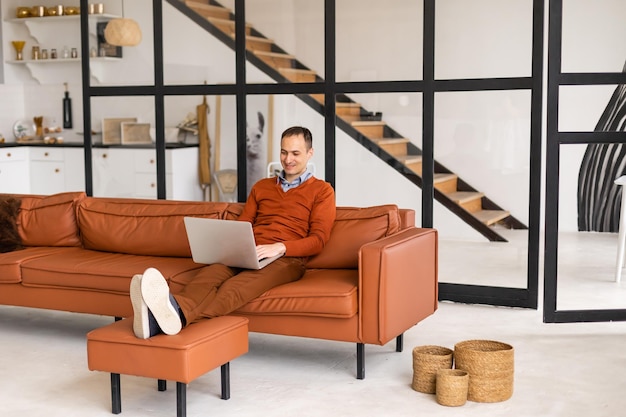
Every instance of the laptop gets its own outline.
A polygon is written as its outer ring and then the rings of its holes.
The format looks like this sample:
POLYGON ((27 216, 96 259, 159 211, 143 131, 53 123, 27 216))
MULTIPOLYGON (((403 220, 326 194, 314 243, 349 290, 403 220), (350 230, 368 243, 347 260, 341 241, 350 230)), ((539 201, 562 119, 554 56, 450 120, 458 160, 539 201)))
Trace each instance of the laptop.
POLYGON ((184 217, 184 222, 192 255, 193 261, 197 263, 208 264, 220 263, 228 266, 249 269, 261 269, 283 255, 279 255, 259 260, 256 253, 256 246, 252 226, 250 222, 192 217, 184 217))

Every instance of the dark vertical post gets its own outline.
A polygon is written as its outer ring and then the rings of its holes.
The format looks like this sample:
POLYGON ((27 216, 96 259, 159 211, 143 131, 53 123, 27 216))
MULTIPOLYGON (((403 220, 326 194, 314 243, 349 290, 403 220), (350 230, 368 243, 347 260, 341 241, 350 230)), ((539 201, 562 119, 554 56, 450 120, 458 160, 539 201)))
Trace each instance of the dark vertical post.
POLYGON ((163 64, 164 60, 163 55, 163 6, 161 0, 153 0, 153 25, 154 47, 154 78, 155 88, 154 92, 155 110, 156 148, 156 166, 157 188, 157 199, 166 199, 166 168, 164 126, 164 73, 163 64))
POLYGON ((81 44, 81 69, 82 91, 83 113, 83 119, 84 163, 85 187, 85 191, 88 196, 93 196, 93 170, 91 126, 91 102, 90 83, 89 38, 88 5, 88 0, 80 0, 80 22, 81 44))
POLYGON ((246 96, 247 91, 246 86, 246 48, 245 17, 245 0, 235 0, 235 54, 236 62, 235 66, 236 70, 236 112, 237 134, 237 161, 238 183, 238 201, 242 202, 247 199, 247 180, 246 143, 246 115, 247 111, 246 96))
POLYGON ((543 65, 544 37, 543 27, 544 23, 544 0, 533 0, 533 40, 531 108, 530 157, 529 210, 528 261, 527 282, 529 307, 536 309, 538 304, 539 245, 539 231, 540 227, 542 144, 543 65))
POLYGON ((336 41, 336 13, 335 0, 325 0, 325 62, 324 87, 325 144, 325 180, 335 187, 336 179, 336 149, 335 118, 336 116, 335 95, 336 72, 335 65, 336 41))
POLYGON ((544 304, 543 308, 544 322, 551 322, 555 321, 557 302, 557 274, 558 252, 558 217, 559 195, 559 143, 558 130, 559 86, 561 70, 562 6, 562 0, 549 1, 548 48, 548 75, 547 108, 548 108, 546 124, 547 128, 546 137, 546 176, 545 209, 544 289, 544 304))
POLYGON ((435 0, 424 0, 423 67, 423 79, 424 83, 423 100, 423 130, 422 145, 423 149, 422 162, 422 216, 421 227, 433 227, 434 187, 434 96, 435 84, 434 77, 435 23, 435 0))

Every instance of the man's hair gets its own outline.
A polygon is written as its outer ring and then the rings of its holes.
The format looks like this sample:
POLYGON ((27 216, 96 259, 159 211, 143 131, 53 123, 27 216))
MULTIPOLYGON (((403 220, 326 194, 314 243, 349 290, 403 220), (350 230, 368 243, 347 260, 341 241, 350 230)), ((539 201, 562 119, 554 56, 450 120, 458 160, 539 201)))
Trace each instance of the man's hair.
POLYGON ((287 129, 283 132, 281 136, 281 140, 286 137, 296 136, 301 135, 304 137, 305 143, 307 150, 312 148, 312 134, 310 130, 304 127, 298 126, 294 126, 287 129))

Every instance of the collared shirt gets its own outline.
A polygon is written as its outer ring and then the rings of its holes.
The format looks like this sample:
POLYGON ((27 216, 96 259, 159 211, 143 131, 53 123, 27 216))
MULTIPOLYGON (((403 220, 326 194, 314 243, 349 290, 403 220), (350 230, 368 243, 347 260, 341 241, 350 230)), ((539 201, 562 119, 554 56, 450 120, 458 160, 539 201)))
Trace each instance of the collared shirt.
POLYGON ((281 186, 284 192, 297 187, 313 176, 312 171, 311 173, 307 168, 304 173, 300 176, 292 181, 293 182, 288 182, 285 177, 285 173, 283 169, 277 176, 277 181, 281 186))

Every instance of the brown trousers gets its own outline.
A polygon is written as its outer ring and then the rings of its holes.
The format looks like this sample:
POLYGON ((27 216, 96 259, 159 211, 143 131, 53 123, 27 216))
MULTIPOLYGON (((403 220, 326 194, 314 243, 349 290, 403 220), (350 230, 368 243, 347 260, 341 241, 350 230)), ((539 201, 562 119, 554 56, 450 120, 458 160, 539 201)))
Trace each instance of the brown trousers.
POLYGON ((305 259, 296 257, 281 257, 260 270, 252 270, 233 268, 220 264, 214 264, 201 269, 195 277, 179 293, 173 294, 186 319, 186 323, 190 324, 202 318, 210 318, 229 314, 270 289, 279 285, 298 280, 305 273, 305 259))

